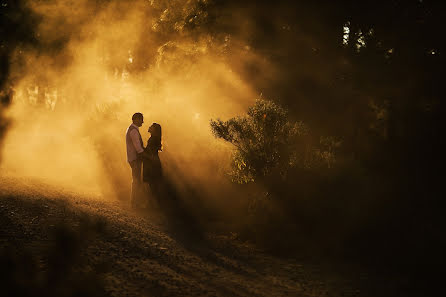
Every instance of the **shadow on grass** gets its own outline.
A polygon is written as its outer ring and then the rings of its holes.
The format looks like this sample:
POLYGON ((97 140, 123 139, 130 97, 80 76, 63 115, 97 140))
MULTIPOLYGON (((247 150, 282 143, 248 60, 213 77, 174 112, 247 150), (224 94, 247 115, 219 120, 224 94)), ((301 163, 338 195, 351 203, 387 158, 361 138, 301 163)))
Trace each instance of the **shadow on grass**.
MULTIPOLYGON (((106 296, 103 277, 107 269, 107 265, 97 265, 89 263, 86 252, 91 242, 97 234, 103 232, 105 223, 86 216, 81 217, 79 223, 74 225, 67 222, 60 222, 51 230, 44 221, 40 227, 49 234, 36 238, 24 231, 23 227, 18 226, 16 222, 8 218, 6 213, 0 213, 1 221, 7 223, 3 227, 8 229, 7 234, 3 234, 6 238, 6 243, 0 247, 0 295, 5 296, 59 297, 64 296, 106 296)), ((34 202, 23 201, 19 204, 30 204, 22 208, 38 210, 42 207, 34 202)), ((30 215, 25 212, 22 219, 30 215)))

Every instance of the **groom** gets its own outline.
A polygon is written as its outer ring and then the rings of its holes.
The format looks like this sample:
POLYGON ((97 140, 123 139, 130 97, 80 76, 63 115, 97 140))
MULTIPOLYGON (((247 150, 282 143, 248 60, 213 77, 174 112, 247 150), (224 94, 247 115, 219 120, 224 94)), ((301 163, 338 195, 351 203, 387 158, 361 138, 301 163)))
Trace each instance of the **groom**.
POLYGON ((143 123, 143 113, 135 113, 132 117, 133 122, 128 128, 126 132, 127 159, 130 165, 132 172, 131 207, 135 208, 137 202, 141 195, 142 189, 141 171, 142 163, 142 159, 141 155, 144 151, 143 142, 139 130, 143 123))

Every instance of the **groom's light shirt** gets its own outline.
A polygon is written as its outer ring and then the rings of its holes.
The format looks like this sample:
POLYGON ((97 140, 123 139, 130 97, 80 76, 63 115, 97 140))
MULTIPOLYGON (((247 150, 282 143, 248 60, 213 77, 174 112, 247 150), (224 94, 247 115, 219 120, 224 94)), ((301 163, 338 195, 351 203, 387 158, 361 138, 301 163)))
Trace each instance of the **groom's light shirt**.
POLYGON ((137 159, 137 155, 138 153, 142 153, 144 151, 141 136, 139 132, 139 127, 134 124, 130 124, 132 125, 127 129, 126 134, 127 156, 128 162, 131 162, 137 159))

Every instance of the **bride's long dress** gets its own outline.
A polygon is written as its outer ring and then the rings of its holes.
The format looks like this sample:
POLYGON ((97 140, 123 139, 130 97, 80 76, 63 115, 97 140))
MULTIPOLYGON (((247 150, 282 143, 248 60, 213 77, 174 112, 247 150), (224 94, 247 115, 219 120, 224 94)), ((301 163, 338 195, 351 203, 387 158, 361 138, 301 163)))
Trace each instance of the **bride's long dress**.
POLYGON ((147 143, 147 145, 144 151, 143 164, 143 182, 148 183, 150 187, 152 192, 155 192, 154 194, 158 194, 156 192, 158 192, 162 177, 162 169, 160 159, 158 153, 159 148, 152 137, 150 137, 147 143))

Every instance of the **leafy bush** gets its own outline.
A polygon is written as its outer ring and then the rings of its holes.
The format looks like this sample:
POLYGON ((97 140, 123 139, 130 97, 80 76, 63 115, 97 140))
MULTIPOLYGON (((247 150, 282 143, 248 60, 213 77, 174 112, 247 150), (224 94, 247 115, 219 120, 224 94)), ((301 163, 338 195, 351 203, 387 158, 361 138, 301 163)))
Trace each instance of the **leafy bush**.
POLYGON ((253 106, 249 108, 246 116, 233 118, 225 121, 219 119, 210 121, 211 128, 215 137, 223 139, 233 144, 236 148, 233 155, 231 176, 233 181, 239 183, 246 183, 255 181, 265 179, 271 176, 278 176, 285 177, 290 168, 297 167, 305 167, 306 161, 311 150, 307 136, 309 131, 306 125, 302 122, 293 122, 289 119, 287 110, 271 101, 263 99, 258 99, 253 106))

